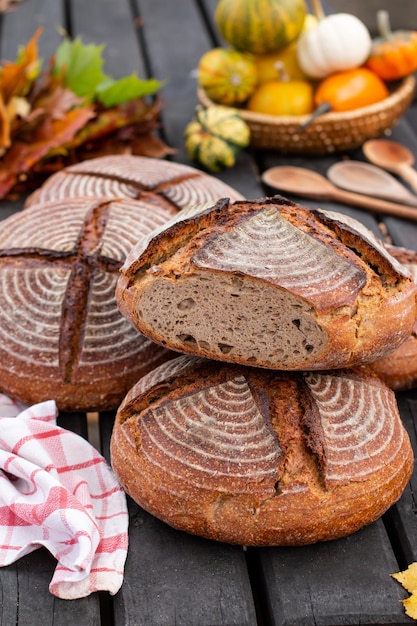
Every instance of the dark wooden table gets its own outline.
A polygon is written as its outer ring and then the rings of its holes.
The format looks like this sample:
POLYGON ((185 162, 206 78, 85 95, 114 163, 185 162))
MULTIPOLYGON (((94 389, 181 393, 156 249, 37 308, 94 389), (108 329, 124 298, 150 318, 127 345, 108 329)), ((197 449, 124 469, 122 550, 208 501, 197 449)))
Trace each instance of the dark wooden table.
MULTIPOLYGON (((255 626, 317 626, 399 624, 413 623, 404 614, 401 600, 409 595, 389 575, 417 559, 417 524, 414 494, 417 478, 415 473, 402 497, 380 520, 347 538, 302 548, 276 548, 248 549, 211 542, 173 530, 130 502, 130 543, 123 587, 114 598, 103 592, 77 601, 61 601, 49 594, 48 585, 56 562, 46 551, 39 550, 0 571, 0 625, 5 626, 95 626, 141 626, 255 626)), ((183 131, 197 104, 195 70, 199 57, 218 41, 212 18, 217 0, 23 0, 14 10, 0 17, 0 59, 14 60, 18 45, 26 43, 38 25, 45 26, 39 49, 43 58, 48 59, 60 41, 58 26, 64 26, 71 36, 81 36, 84 42, 105 43, 105 69, 116 78, 135 71, 142 77, 149 75, 165 81, 161 134, 167 143, 176 148, 175 161, 188 164, 183 145, 183 131)), ((342 155, 323 157, 293 157, 270 152, 260 153, 248 151, 241 155, 235 167, 218 175, 248 198, 258 198, 271 193, 260 184, 260 174, 265 167, 281 164, 303 165, 322 173, 342 155)), ((417 222, 374 215, 342 205, 321 202, 320 206, 347 213, 357 218, 378 234, 387 232, 393 243, 417 249, 417 222)), ((417 390, 397 394, 400 411, 416 452, 417 390)), ((417 155, 417 102, 392 133, 392 138, 406 144, 417 155)), ((101 414, 99 422, 102 451, 108 459, 110 437, 114 413, 101 414)), ((61 415, 59 423, 89 437, 86 415, 61 415)), ((22 208, 22 202, 1 201, 0 220, 22 208)), ((347 156, 363 160, 361 149, 347 156)), ((319 204, 294 197, 294 199, 316 208, 319 204)), ((410 27, 412 18, 416 16, 404 16, 404 26, 410 27)))

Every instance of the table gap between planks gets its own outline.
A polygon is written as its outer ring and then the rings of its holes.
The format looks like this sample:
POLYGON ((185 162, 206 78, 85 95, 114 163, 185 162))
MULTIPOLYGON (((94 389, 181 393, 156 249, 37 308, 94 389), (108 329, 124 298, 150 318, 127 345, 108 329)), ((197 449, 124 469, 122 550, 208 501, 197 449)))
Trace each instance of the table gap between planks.
MULTIPOLYGON (((389 576, 417 558, 417 525, 414 495, 417 477, 415 472, 401 499, 377 522, 344 539, 300 548, 269 548, 249 549, 212 542, 174 530, 148 514, 130 501, 129 551, 122 590, 114 597, 100 593, 76 601, 62 601, 49 594, 48 587, 55 565, 53 558, 44 550, 37 550, 13 565, 0 570, 0 626, 96 626, 174 626, 322 626, 395 624, 399 626, 413 622, 405 616, 401 602, 408 594, 389 576)), ((44 29, 39 43, 40 54, 47 61, 61 40, 58 29, 63 28, 73 37, 80 36, 85 43, 104 43, 105 71, 117 78, 137 71, 140 77, 153 76, 166 82, 161 93, 165 104, 161 116, 161 136, 177 151, 172 160, 192 165, 184 153, 183 132, 196 107, 196 66, 201 55, 210 48, 221 43, 213 21, 216 0, 24 0, 15 9, 0 16, 0 59, 14 61, 18 46, 26 43, 39 25, 44 29)), ((365 160, 359 149, 349 154, 314 157, 283 155, 276 152, 244 151, 234 168, 220 173, 218 177, 252 199, 272 194, 260 183, 260 175, 266 167, 283 164, 304 166, 324 174, 332 163, 343 157, 365 160)), ((358 219, 379 236, 387 236, 395 244, 417 249, 417 223, 369 213, 340 204, 306 201, 294 196, 293 200, 309 206, 341 211, 358 219)), ((407 145, 417 157, 417 105, 415 101, 390 137, 407 145)), ((416 453, 417 391, 398 393, 400 412, 416 453)), ((87 438, 91 432, 84 414, 60 414, 59 423, 87 438)), ((100 445, 103 453, 109 460, 109 444, 114 417, 114 411, 99 415, 100 445)), ((0 201, 0 220, 23 208, 22 199, 14 202, 0 201)), ((411 27, 412 16, 403 19, 406 27, 411 27)), ((354 12, 355 2, 350 2, 349 11, 354 12)))

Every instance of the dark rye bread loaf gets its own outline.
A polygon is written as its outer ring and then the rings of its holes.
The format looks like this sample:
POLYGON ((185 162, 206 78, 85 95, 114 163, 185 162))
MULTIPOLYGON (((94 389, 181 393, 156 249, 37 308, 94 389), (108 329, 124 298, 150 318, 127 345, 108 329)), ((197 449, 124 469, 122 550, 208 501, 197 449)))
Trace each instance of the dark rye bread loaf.
POLYGON ((233 200, 242 199, 242 195, 218 179, 193 167, 153 158, 128 155, 112 155, 84 161, 66 168, 48 178, 43 185, 28 198, 25 206, 71 197, 108 197, 140 199, 145 202, 178 210, 222 197, 228 197, 233 200))
POLYGON ((139 330, 158 343, 176 351, 219 360, 281 370, 322 369, 348 367, 380 358, 398 347, 410 333, 416 317, 416 289, 411 276, 384 248, 374 235, 358 222, 340 214, 308 209, 278 196, 258 201, 238 201, 232 204, 226 198, 213 206, 182 212, 159 232, 141 240, 132 250, 122 268, 116 294, 120 309, 139 330))
POLYGON ((175 528, 218 541, 247 545, 299 545, 342 537, 377 519, 402 493, 412 472, 413 456, 409 440, 399 416, 394 393, 380 381, 359 371, 339 370, 324 372, 282 372, 222 363, 186 356, 180 356, 155 369, 132 388, 118 410, 111 440, 111 459, 113 468, 125 490, 143 508, 175 528))
MULTIPOLYGON (((365 366, 368 370, 373 372, 379 376, 390 388, 396 391, 401 391, 413 388, 417 386, 417 317, 410 334, 400 346, 389 355, 365 366)), ((393 256, 409 270, 413 277, 417 286, 417 252, 397 246, 389 245, 387 248, 391 255, 393 256)))

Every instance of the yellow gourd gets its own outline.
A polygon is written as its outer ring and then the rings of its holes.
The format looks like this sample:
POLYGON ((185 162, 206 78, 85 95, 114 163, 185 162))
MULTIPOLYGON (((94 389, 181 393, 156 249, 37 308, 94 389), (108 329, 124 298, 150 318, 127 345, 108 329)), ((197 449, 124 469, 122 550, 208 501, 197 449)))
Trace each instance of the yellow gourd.
POLYGON ((255 91, 249 101, 247 106, 248 110, 258 113, 277 116, 294 115, 303 115, 311 113, 313 109, 313 85, 306 81, 287 81, 277 80, 267 82, 260 85, 255 91))
MULTIPOLYGON (((256 68, 258 83, 262 83, 279 78, 280 69, 282 65, 291 80, 307 80, 307 76, 298 63, 297 52, 297 41, 295 41, 279 51, 260 55, 254 55, 254 60, 256 68)), ((302 33, 317 25, 317 19, 313 14, 308 14, 305 19, 302 33)))

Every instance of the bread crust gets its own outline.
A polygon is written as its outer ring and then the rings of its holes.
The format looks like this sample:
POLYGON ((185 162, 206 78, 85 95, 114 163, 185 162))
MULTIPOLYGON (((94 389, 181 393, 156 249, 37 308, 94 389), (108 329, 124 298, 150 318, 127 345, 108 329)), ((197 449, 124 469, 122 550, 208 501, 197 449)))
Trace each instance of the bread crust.
MULTIPOLYGON (((417 319, 410 334, 400 346, 389 355, 365 366, 367 370, 376 374, 386 384, 395 391, 402 391, 414 388, 417 384, 417 319)), ((404 248, 392 245, 386 246, 392 256, 405 266, 412 274, 415 282, 417 285, 417 252, 404 248)))
POLYGON ((278 196, 257 201, 230 201, 224 199, 198 213, 174 218, 164 230, 153 234, 132 249, 122 268, 116 291, 118 305, 125 316, 143 333, 154 341, 175 351, 225 361, 283 370, 322 369, 354 366, 380 358, 396 349, 409 334, 416 317, 416 288, 410 274, 386 252, 381 243, 359 223, 339 214, 307 209, 278 196))
POLYGON ((319 372, 280 372, 215 362, 188 356, 180 356, 155 369, 133 387, 118 410, 111 440, 111 459, 114 470, 126 492, 142 507, 173 527, 214 540, 243 545, 300 545, 342 537, 377 519, 402 493, 412 472, 413 454, 407 434, 401 422, 393 392, 378 379, 354 370, 319 372))

